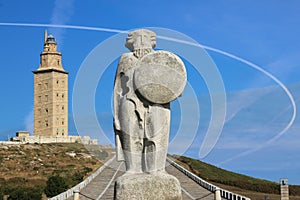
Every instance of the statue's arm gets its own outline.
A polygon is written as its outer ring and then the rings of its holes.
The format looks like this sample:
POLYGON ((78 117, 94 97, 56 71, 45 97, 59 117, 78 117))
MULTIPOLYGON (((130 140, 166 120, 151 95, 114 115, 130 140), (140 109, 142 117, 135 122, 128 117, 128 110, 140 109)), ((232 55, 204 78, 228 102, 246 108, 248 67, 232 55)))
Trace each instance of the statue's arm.
POLYGON ((117 70, 115 75, 114 88, 114 124, 115 138, 116 150, 117 160, 119 161, 123 161, 124 159, 124 152, 123 154, 121 139, 122 135, 120 123, 119 118, 119 113, 120 99, 122 94, 121 79, 121 74, 123 71, 122 61, 124 58, 124 54, 120 59, 117 70))
POLYGON ((119 63, 118 66, 115 76, 114 85, 114 129, 120 131, 121 127, 120 129, 119 114, 119 110, 120 100, 122 92, 120 76, 122 71, 122 66, 120 65, 121 61, 122 58, 121 58, 119 63))

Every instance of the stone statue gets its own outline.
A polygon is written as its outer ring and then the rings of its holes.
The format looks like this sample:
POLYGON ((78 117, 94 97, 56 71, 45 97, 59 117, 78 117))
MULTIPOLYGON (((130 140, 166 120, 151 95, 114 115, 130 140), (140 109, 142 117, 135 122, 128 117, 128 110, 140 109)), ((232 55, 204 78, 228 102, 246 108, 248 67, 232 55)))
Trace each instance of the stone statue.
MULTIPOLYGON (((183 91, 186 81, 186 73, 184 65, 179 57, 167 51, 154 51, 153 49, 156 45, 156 34, 150 30, 142 29, 129 32, 125 46, 132 52, 123 54, 119 62, 115 78, 114 91, 114 123, 117 157, 118 162, 125 160, 126 172, 122 179, 118 181, 121 185, 128 180, 124 177, 133 175, 135 182, 139 179, 137 175, 145 174, 141 179, 142 182, 147 179, 145 173, 167 178, 174 185, 179 184, 178 180, 165 172, 165 165, 167 153, 170 125, 170 102, 180 96, 183 91)), ((120 199, 120 196, 115 195, 115 199, 120 199)), ((153 181, 158 181, 152 179, 152 177, 147 177, 153 181)), ((133 198, 131 195, 126 198, 133 198)), ((124 196, 124 191, 122 191, 122 196, 124 196)), ((181 199, 181 193, 179 198, 174 199, 181 199)))

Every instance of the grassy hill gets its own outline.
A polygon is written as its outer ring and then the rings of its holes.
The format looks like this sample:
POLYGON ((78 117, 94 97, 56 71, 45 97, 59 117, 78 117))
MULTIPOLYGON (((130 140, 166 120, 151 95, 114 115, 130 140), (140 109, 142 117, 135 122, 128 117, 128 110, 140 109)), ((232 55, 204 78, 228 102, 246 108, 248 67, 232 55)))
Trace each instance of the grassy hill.
MULTIPOLYGON (((280 187, 279 183, 269 181, 255 178, 231 172, 222 169, 206 163, 190 158, 182 156, 172 156, 178 160, 176 162, 192 172, 203 179, 215 184, 225 189, 250 197, 252 200, 257 199, 264 199, 266 194, 270 199, 280 199, 280 187)), ((300 186, 289 185, 290 195, 290 199, 300 199, 300 186)))
MULTIPOLYGON (((29 199, 39 199, 45 189, 47 180, 51 177, 56 176, 60 176, 65 183, 66 188, 70 188, 80 182, 92 173, 102 165, 112 153, 112 149, 104 149, 96 145, 86 146, 74 143, 72 144, 36 144, 14 145, 9 146, 0 145, 0 200, 2 200, 3 195, 11 195, 11 199, 20 199, 24 200, 29 199)), ((223 188, 249 197, 253 200, 258 199, 265 199, 266 194, 270 200, 280 199, 279 190, 279 184, 274 182, 258 179, 251 177, 227 171, 197 160, 182 156, 172 156, 176 158, 178 163, 200 177, 210 182, 223 188)), ((290 185, 290 200, 300 200, 300 186, 296 186, 290 185)), ((45 193, 42 199, 46 199, 45 193)))
POLYGON ((76 143, 71 143, 67 144, 36 144, 14 145, 0 145, 0 200, 1 200, 3 195, 17 196, 10 199, 40 199, 40 194, 44 191, 48 177, 58 176, 62 177, 63 181, 68 189, 80 182, 102 165, 101 161, 105 161, 111 152, 112 150, 102 149, 97 145, 84 146, 84 145, 76 143), (38 195, 25 197, 27 193, 33 193, 38 195), (24 197, 20 198, 18 196, 23 195, 24 197), (23 191, 29 191, 25 194, 23 191))

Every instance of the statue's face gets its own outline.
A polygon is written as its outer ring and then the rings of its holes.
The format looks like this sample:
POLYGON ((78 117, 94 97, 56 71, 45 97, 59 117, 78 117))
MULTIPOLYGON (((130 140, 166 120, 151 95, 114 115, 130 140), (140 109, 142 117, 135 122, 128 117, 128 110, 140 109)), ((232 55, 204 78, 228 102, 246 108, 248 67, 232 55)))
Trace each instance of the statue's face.
POLYGON ((133 50, 140 49, 147 49, 152 48, 151 42, 151 38, 149 34, 145 33, 141 33, 141 34, 136 35, 132 37, 132 41, 131 41, 133 45, 133 50))
POLYGON ((145 29, 138 29, 140 30, 136 30, 129 33, 127 39, 126 37, 126 42, 125 46, 131 51, 134 51, 144 49, 151 49, 155 47, 156 43, 156 34, 153 32, 149 30, 145 29))

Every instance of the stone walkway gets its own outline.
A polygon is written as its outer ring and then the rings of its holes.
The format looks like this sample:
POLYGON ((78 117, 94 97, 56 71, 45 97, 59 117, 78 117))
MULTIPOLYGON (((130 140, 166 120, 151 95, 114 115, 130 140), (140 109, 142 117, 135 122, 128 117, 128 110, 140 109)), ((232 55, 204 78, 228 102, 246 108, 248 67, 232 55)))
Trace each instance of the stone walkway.
POLYGON ((196 183, 195 182, 180 171, 171 165, 170 166, 168 162, 166 162, 167 165, 166 170, 168 173, 176 177, 180 182, 182 189, 182 194, 183 200, 197 199, 212 200, 214 199, 214 193, 211 192, 205 189, 196 183))
MULTIPOLYGON (((111 164, 111 165, 106 167, 98 176, 83 189, 80 192, 80 200, 112 200, 114 195, 114 183, 116 179, 124 173, 125 168, 123 163, 120 163, 115 160, 111 164)), ((170 174, 176 177, 181 182, 183 200, 197 199, 210 200, 214 200, 214 194, 200 186, 177 169, 167 163, 166 171, 170 174)), ((68 200, 73 200, 73 198, 69 198, 68 200)))

